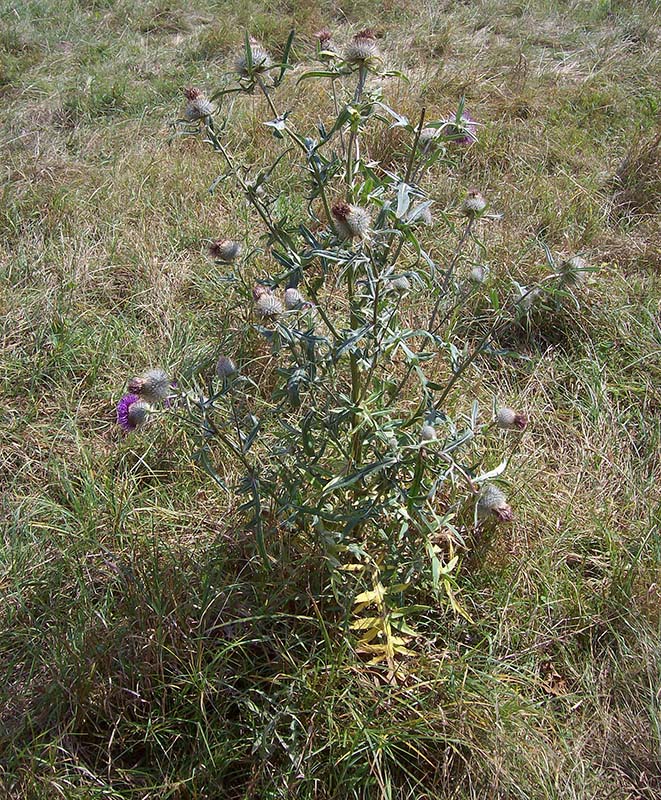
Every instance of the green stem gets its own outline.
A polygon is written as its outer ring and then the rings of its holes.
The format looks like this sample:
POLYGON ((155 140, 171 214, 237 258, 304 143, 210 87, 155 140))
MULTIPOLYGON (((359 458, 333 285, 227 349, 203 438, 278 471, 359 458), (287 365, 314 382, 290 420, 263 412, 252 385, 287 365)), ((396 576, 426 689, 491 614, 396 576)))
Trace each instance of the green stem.
POLYGON ((257 74, 256 80, 266 99, 275 118, 279 118, 278 112, 273 102, 271 97, 268 92, 261 76, 257 74))
POLYGON ((421 447, 418 451, 413 479, 408 493, 407 505, 407 509, 410 515, 418 498, 418 495, 424 473, 424 457, 423 450, 421 447))
POLYGON ((213 130, 207 126, 207 131, 214 149, 222 154, 229 167, 238 183, 251 204, 256 210, 267 227, 269 231, 275 235, 279 243, 287 250, 288 243, 282 240, 281 236, 274 226, 272 221, 267 213, 249 190, 247 185, 241 176, 238 169, 227 152, 219 138, 213 130))
MULTIPOLYGON (((351 416, 352 432, 352 456, 354 468, 359 466, 361 461, 361 433, 358 429, 359 423, 358 409, 362 392, 357 355, 353 350, 350 355, 351 389, 352 412, 351 416)), ((354 266, 352 262, 347 271, 347 290, 350 312, 350 325, 352 330, 356 330, 361 324, 355 310, 355 283, 354 266)))
POLYGON ((333 227, 333 219, 324 184, 321 178, 316 160, 312 157, 311 161, 315 175, 315 179, 317 183, 329 226, 333 227))
POLYGON ((443 283, 439 291, 439 295, 433 309, 428 328, 433 333, 432 328, 436 319, 441 303, 445 296, 456 265, 465 243, 470 235, 474 222, 475 217, 470 217, 466 225, 461 238, 456 248, 451 262, 446 273, 443 283))
MULTIPOLYGON (((337 97, 337 93, 334 80, 332 80, 331 83, 333 100, 335 116, 336 120, 339 115, 339 109, 337 97)), ((343 131, 340 126, 339 132, 339 136, 341 144, 342 156, 344 157, 346 153, 346 146, 343 131)))
POLYGON ((419 140, 423 126, 426 113, 426 108, 422 107, 419 122, 417 127, 412 149, 407 166, 407 170, 405 178, 405 182, 408 184, 412 177, 416 153, 419 140))
MULTIPOLYGON (((352 199, 351 190, 353 179, 353 155, 354 143, 356 147, 356 160, 358 160, 358 131, 352 128, 347 149, 347 153, 346 184, 349 195, 349 199, 352 199)), ((364 87, 367 74, 367 69, 363 63, 359 68, 358 82, 354 96, 354 105, 360 103, 364 87)), ((360 125, 359 119, 356 125, 360 125)))

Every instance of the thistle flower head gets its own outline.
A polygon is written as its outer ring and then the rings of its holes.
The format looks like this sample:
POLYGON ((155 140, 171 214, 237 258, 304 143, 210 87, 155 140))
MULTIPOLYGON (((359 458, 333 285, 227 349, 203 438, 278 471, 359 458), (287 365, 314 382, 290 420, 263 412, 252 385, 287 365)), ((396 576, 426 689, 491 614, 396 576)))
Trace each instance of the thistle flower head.
POLYGON ((446 118, 441 129, 443 135, 454 144, 465 145, 471 144, 477 140, 477 125, 473 119, 466 113, 462 113, 461 120, 457 121, 456 116, 446 118))
POLYGON ((397 292, 402 294, 410 290, 411 286, 410 282, 405 275, 401 275, 390 280, 388 284, 390 288, 397 292))
POLYGON ((147 420, 150 407, 147 403, 143 401, 135 394, 127 394, 122 397, 119 402, 116 410, 117 422, 122 429, 127 433, 132 431, 144 424, 147 420))
POLYGON ((351 40, 347 46, 344 53, 345 61, 350 64, 364 65, 367 62, 373 62, 380 58, 380 53, 375 33, 370 29, 366 29, 356 34, 351 40))
POLYGON ((475 189, 470 189, 462 205, 461 210, 465 216, 474 218, 477 217, 483 213, 487 206, 487 201, 479 190, 475 189))
POLYGON ((232 359, 222 354, 218 359, 216 366, 216 372, 219 378, 226 378, 231 376, 236 373, 237 369, 235 364, 232 359))
POLYGON ((485 283, 487 279, 489 274, 489 270, 488 266, 484 265, 477 265, 472 268, 469 276, 471 281, 477 284, 481 284, 485 283))
POLYGON ((525 313, 527 313, 531 310, 534 303, 541 293, 541 289, 538 287, 529 288, 514 282, 514 290, 513 300, 516 306, 525 313))
POLYGON ((245 77, 264 72, 273 65, 271 57, 267 50, 252 36, 249 40, 249 45, 251 57, 251 66, 249 66, 247 56, 245 49, 238 55, 235 61, 235 70, 240 76, 245 77))
POLYGON ((519 413, 508 407, 502 407, 497 410, 496 417, 496 422, 498 427, 504 430, 517 430, 521 431, 525 429, 528 423, 527 417, 523 414, 519 413))
POLYGON ((332 37, 331 31, 325 28, 318 31, 313 34, 315 39, 319 42, 320 48, 324 50, 328 49, 328 46, 332 37))
POLYGON ((256 301, 265 294, 269 294, 270 290, 262 284, 256 284, 253 288, 253 297, 255 301, 256 301))
POLYGON ((415 222, 417 222, 424 225, 431 226, 434 222, 431 210, 429 206, 425 206, 416 217, 415 222))
POLYGON ((583 282, 588 265, 584 258, 578 256, 574 256, 563 261, 560 266, 561 282, 567 286, 574 286, 583 282))
POLYGON ((286 310, 293 310, 301 308, 307 305, 299 290, 293 287, 285 289, 284 301, 286 310))
POLYGON ((208 99, 200 89, 193 87, 189 87, 184 90, 184 94, 188 102, 184 111, 184 118, 190 122, 202 119, 215 113, 215 107, 208 99))
POLYGON ((208 247, 209 255, 214 259, 226 263, 230 263, 236 260, 241 253, 242 247, 240 243, 229 239, 220 239, 212 242, 208 247))
POLYGON ((399 444, 398 440, 396 436, 392 431, 385 436, 385 443, 391 451, 397 451, 399 448, 399 444))
POLYGON ((418 148, 426 155, 430 153, 435 147, 438 142, 441 132, 439 128, 431 127, 425 127, 420 132, 418 140, 418 148))
POLYGON ((281 301, 272 293, 268 291, 260 293, 256 300, 255 306, 257 315, 263 319, 275 319, 282 313, 283 309, 281 301))
POLYGON ((507 503, 505 495, 498 487, 493 484, 485 484, 482 488, 478 496, 477 503, 477 511, 478 519, 482 520, 493 519, 497 522, 504 522, 513 520, 514 516, 512 509, 507 503))
POLYGON ((133 394, 139 395, 140 399, 144 400, 150 403, 155 403, 165 400, 170 393, 171 385, 169 376, 162 369, 150 369, 140 376, 133 378, 128 385, 129 392, 133 394))
POLYGON ((335 221, 336 232, 341 239, 365 238, 369 235, 370 225, 370 216, 368 211, 359 206, 349 204, 344 201, 339 201, 332 206, 331 211, 335 221))
POLYGON ((430 424, 425 424, 422 428, 420 434, 420 442, 426 442, 436 440, 437 436, 435 428, 430 424))

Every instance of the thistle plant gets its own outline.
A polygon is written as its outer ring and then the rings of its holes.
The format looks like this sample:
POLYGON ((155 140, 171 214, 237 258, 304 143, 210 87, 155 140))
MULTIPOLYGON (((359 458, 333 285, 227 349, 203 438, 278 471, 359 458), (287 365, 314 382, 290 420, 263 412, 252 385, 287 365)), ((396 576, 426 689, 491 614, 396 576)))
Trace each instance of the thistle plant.
MULTIPOLYGON (((218 239, 208 249, 215 262, 233 271, 225 277, 245 304, 232 326, 239 332, 225 341, 211 380, 180 391, 176 412, 195 442, 199 461, 230 496, 236 492, 266 568, 270 562, 270 540, 283 530, 292 531, 325 556, 339 588, 361 573, 374 587, 358 605, 362 611, 378 600, 379 614, 356 627, 375 661, 391 660, 405 649, 404 612, 389 618, 388 593, 400 595, 408 587, 427 588, 461 614, 466 612, 458 600, 460 556, 470 545, 471 531, 482 525, 511 521, 513 512, 495 481, 508 465, 500 453, 504 431, 525 429, 527 417, 504 406, 498 411, 495 426, 481 419, 478 403, 454 392, 514 308, 535 296, 528 289, 495 319, 479 342, 456 344, 452 327, 468 296, 487 280, 489 268, 476 265, 465 282, 456 275, 465 248, 479 242, 476 232, 486 222, 488 201, 479 189, 469 189, 453 208, 433 214, 424 176, 454 157, 457 145, 470 146, 478 137, 478 127, 459 104, 456 115, 429 121, 423 108, 414 122, 389 107, 369 77, 394 75, 383 70, 387 58, 373 31, 362 30, 343 47, 332 45, 330 31, 318 32, 312 55, 320 65, 298 74, 297 83, 320 81, 328 97, 326 116, 313 131, 300 131, 292 114, 280 105, 277 88, 291 73, 291 35, 279 61, 248 35, 225 84, 212 97, 216 113, 204 116, 203 136, 220 161, 220 181, 230 182, 252 210, 258 229, 254 242, 218 239), (254 167, 231 148, 232 111, 241 95, 256 94, 263 96, 264 121, 283 150, 266 166, 254 167), (403 129, 408 149, 398 169, 373 162, 364 144, 367 129, 403 129), (305 213, 278 213, 268 183, 280 170, 301 176, 305 213), (456 233, 457 245, 450 263, 441 268, 424 246, 424 227, 437 223, 456 233), (254 342, 255 332, 268 347, 277 378, 262 383, 246 355, 246 342, 254 342), (408 327, 406 309, 421 307, 425 298, 433 306, 428 322, 408 327), (255 274, 250 254, 257 247, 270 258, 270 273, 255 274), (242 476, 234 485, 226 486, 218 465, 233 462, 242 476)), ((583 266, 576 262, 559 276, 565 281, 583 266)), ((146 398, 144 381, 131 383, 133 391, 146 398)), ((181 134, 199 135, 198 127, 182 129, 181 134)))

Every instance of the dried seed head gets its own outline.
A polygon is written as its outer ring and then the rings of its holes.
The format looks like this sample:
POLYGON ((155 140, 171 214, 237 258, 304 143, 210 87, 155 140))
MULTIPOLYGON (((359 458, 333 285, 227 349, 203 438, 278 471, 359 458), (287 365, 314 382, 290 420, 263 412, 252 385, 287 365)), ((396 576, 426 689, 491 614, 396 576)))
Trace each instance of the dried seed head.
POLYGON ((469 276, 471 281, 477 284, 481 284, 485 283, 487 279, 489 274, 489 270, 488 266, 484 265, 477 265, 472 268, 469 276))
POLYGON ((525 429, 528 423, 527 417, 523 414, 519 413, 508 407, 502 407, 497 410, 496 417, 497 426, 504 430, 517 430, 521 431, 525 429))
POLYGON ((483 213, 487 206, 487 201, 478 189, 470 189, 461 207, 462 212, 465 216, 472 217, 476 217, 483 213))
POLYGON ((291 287, 286 289, 284 297, 285 303, 285 308, 288 310, 294 310, 302 307, 305 305, 305 301, 298 289, 291 287))
POLYGON ((429 424, 425 424, 422 428, 420 434, 420 442, 426 442, 436 440, 437 436, 435 428, 429 424))
POLYGON ((117 406, 116 412, 117 416, 117 422, 125 432, 131 432, 145 423, 147 419, 150 406, 134 394, 127 394, 121 398, 117 406))
POLYGON ((493 519, 497 522, 511 521, 514 517, 511 507, 507 503, 505 495, 498 487, 493 484, 485 484, 482 488, 478 496, 477 503, 477 508, 478 518, 482 520, 493 519))
POLYGON ((216 367, 216 372, 219 378, 226 378, 236 373, 236 366, 232 359, 222 354, 218 359, 216 367))
POLYGON ((344 56, 347 63, 362 65, 366 62, 370 62, 378 60, 381 56, 377 42, 375 33, 369 29, 365 29, 355 35, 346 47, 344 56))
POLYGON ((228 239, 220 239, 212 242, 208 247, 209 254, 213 259, 227 263, 231 263, 240 255, 242 248, 241 243, 228 239))
POLYGON ((335 220, 335 226, 338 236, 342 239, 362 238, 365 239, 369 235, 370 225, 370 216, 368 211, 359 206, 351 205, 343 201, 334 204, 331 211, 335 220))
POLYGON ((165 400, 170 393, 171 387, 169 376, 162 369, 153 369, 147 371, 140 376, 134 378, 129 382, 128 387, 130 393, 138 395, 142 399, 151 403, 155 403, 165 400))
POLYGON ((188 101, 184 113, 184 118, 188 121, 195 121, 215 114, 215 107, 208 99, 201 90, 194 87, 190 87, 184 90, 184 94, 188 101))
POLYGON ((255 38, 250 37, 249 42, 252 64, 250 69, 249 66, 245 49, 238 55, 235 61, 235 71, 244 78, 254 74, 262 73, 272 66, 273 63, 269 53, 255 38))
POLYGON ((256 311, 259 317, 263 319, 275 319, 282 313, 283 309, 281 301, 273 294, 268 291, 263 294, 262 292, 256 300, 256 311))
POLYGON ((581 256, 574 256, 561 263, 560 271, 561 275, 561 282, 565 285, 570 286, 574 286, 583 282, 588 268, 588 264, 581 256))

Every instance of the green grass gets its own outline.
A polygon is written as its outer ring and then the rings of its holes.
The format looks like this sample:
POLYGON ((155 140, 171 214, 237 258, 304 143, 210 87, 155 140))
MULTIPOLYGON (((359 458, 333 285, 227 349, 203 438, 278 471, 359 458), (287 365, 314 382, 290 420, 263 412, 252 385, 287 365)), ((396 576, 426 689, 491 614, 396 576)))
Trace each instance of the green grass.
MULTIPOLYGON (((284 798, 535 798, 655 798, 661 791, 661 540, 659 529, 661 351, 658 228, 658 10, 652 2, 483 1, 474 3, 270 2, 42 2, 3 7, 0 65, 2 186, 0 213, 1 422, 0 657, 0 790, 10 800, 284 798), (583 252, 597 269, 580 292, 580 311, 567 300, 537 312, 502 339, 525 359, 483 359, 455 394, 457 408, 477 394, 486 408, 494 396, 526 411, 532 420, 507 477, 518 518, 467 558, 459 578, 471 624, 440 605, 420 613, 406 675, 394 684, 357 655, 347 610, 334 591, 327 563, 310 542, 287 532, 267 542, 275 567, 265 572, 233 497, 223 494, 194 463, 192 446, 170 421, 122 440, 114 424, 114 404, 132 373, 159 363, 184 380, 209 370, 220 348, 236 338, 236 299, 204 256, 204 240, 224 233, 257 244, 259 232, 230 188, 207 194, 220 166, 200 141, 168 139, 186 84, 214 89, 248 28, 277 51, 293 24, 303 39, 326 24, 343 36, 369 23, 378 28, 389 64, 412 74, 409 86, 393 78, 384 84, 386 97, 413 117, 423 103, 431 116, 448 113, 462 96, 482 126, 479 140, 451 174, 433 173, 431 194, 440 208, 455 204, 467 186, 479 186, 505 218, 486 232, 495 291, 505 298, 511 277, 527 285, 545 271, 542 253, 529 247, 537 235, 555 252, 583 252)), ((266 114, 258 99, 241 100, 232 142, 260 164, 273 141, 256 123, 266 114)), ((313 124, 322 100, 291 83, 282 103, 313 124)), ((440 264, 449 257, 455 241, 437 226, 425 236, 440 264)), ((284 209, 295 208, 296 174, 277 178, 284 209)), ((429 300, 415 294, 405 313, 425 315, 429 300)), ((480 327, 478 314, 459 325, 468 338, 480 327)), ((385 158, 398 143, 373 141, 370 145, 385 158)), ((270 267, 262 255, 250 267, 262 277, 270 267)))

